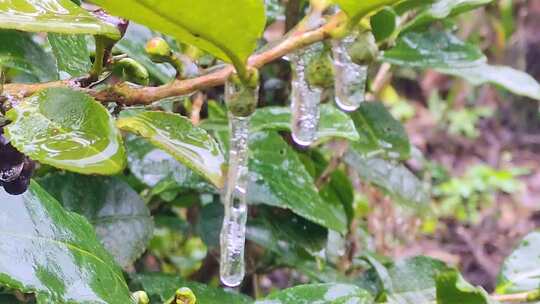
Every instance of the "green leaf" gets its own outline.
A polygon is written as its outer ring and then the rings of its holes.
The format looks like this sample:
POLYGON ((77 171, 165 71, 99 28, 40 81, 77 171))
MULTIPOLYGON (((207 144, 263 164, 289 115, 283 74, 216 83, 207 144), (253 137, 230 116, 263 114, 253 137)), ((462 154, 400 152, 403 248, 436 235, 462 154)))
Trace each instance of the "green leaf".
POLYGON ((70 34, 87 34, 107 36, 113 39, 120 39, 120 32, 112 25, 102 21, 92 15, 69 0, 42 0, 38 1, 22 0, 0 1, 0 28, 11 29, 33 32, 52 32, 70 34))
POLYGON ((315 303, 320 304, 347 304, 351 303, 360 304, 369 304, 374 303, 374 301, 368 292, 354 285, 340 284, 314 284, 312 285, 304 285, 291 288, 273 293, 264 299, 255 302, 255 304, 311 304, 315 303))
POLYGON ((53 173, 44 177, 38 181, 43 188, 60 202, 67 210, 76 212, 86 217, 89 222, 93 224, 97 234, 105 248, 112 254, 118 264, 124 267, 131 265, 144 251, 152 235, 153 229, 153 222, 149 211, 141 197, 126 183, 115 177, 108 177, 86 176, 74 174, 53 173))
POLYGON ((462 77, 474 85, 490 83, 498 85, 516 94, 540 100, 540 84, 531 76, 523 72, 504 66, 493 66, 486 63, 486 58, 476 46, 461 41, 456 37, 449 33, 434 31, 427 31, 423 32, 409 32, 402 36, 395 47, 385 52, 380 60, 402 66, 430 69, 434 69, 441 73, 462 77))
POLYGON ((398 17, 395 11, 390 7, 386 7, 370 18, 370 22, 373 34, 377 42, 383 41, 388 38, 390 38, 397 28, 398 17))
POLYGON ((415 18, 406 25, 403 31, 410 30, 419 27, 427 25, 436 20, 441 20, 476 8, 492 2, 492 0, 439 0, 428 6, 417 14, 415 18))
POLYGON ((366 156, 370 156, 381 155, 387 158, 394 159, 409 159, 411 148, 408 136, 402 124, 394 118, 382 103, 378 102, 366 102, 361 105, 359 109, 351 114, 353 120, 360 135, 360 140, 351 144, 354 150, 366 156))
POLYGON ((383 7, 395 4, 402 0, 365 0, 361 1, 355 0, 332 0, 336 3, 352 18, 354 22, 364 17, 369 14, 374 12, 383 7))
POLYGON ((497 85, 515 94, 529 97, 540 101, 540 85, 533 77, 526 73, 506 66, 496 66, 484 64, 480 64, 476 66, 466 67, 456 69, 450 68, 445 68, 437 69, 439 72, 460 77, 468 81, 474 85, 478 85, 490 83, 497 85))
POLYGON ((289 257, 295 259, 299 251, 304 251, 313 256, 317 256, 325 248, 327 239, 327 230, 300 217, 285 211, 268 207, 264 208, 257 208, 257 217, 249 221, 247 232, 247 238, 252 241, 280 255, 289 257))
POLYGON ((145 50, 145 43, 152 38, 158 36, 157 34, 142 26, 131 22, 127 31, 122 40, 115 44, 115 48, 122 53, 124 53, 138 62, 146 68, 150 75, 162 83, 167 83, 175 79, 176 71, 170 66, 166 64, 159 64, 152 62, 145 50))
POLYGON ((134 136, 128 136, 126 142, 129 160, 128 165, 132 174, 141 182, 151 188, 156 189, 162 186, 167 186, 168 190, 177 189, 194 189, 201 192, 208 192, 212 193, 218 191, 212 185, 203 180, 200 176, 177 161, 173 156, 166 152, 157 148, 145 139, 134 136))
POLYGON ((500 272, 497 287, 497 293, 502 294, 508 294, 532 291, 540 288, 540 258, 538 253, 540 252, 540 232, 536 231, 527 235, 519 245, 505 261, 500 272))
POLYGON ((0 211, 0 238, 3 240, 0 244, 0 284, 29 293, 36 292, 38 303, 97 303, 120 304, 130 303, 130 294, 120 269, 109 254, 100 244, 91 225, 81 216, 64 210, 57 201, 47 193, 36 183, 32 182, 28 191, 23 196, 10 196, 0 189, 0 200, 2 207, 0 211))
POLYGON ((133 277, 133 282, 142 286, 142 287, 156 302, 161 301, 166 301, 175 295, 176 290, 183 287, 187 287, 191 289, 197 298, 197 303, 204 304, 220 303, 235 304, 251 304, 252 300, 244 295, 232 293, 219 288, 216 288, 195 282, 186 281, 177 276, 160 273, 149 273, 147 274, 138 274, 133 277))
POLYGON ((463 304, 495 304, 496 302, 490 299, 486 291, 479 287, 474 287, 462 278, 458 271, 449 271, 439 274, 436 281, 437 287, 437 304, 454 304, 458 303, 463 304))
POLYGON ((47 37, 57 61, 58 70, 61 78, 64 79, 81 76, 89 72, 91 68, 90 56, 84 35, 73 35, 49 33, 47 37))
POLYGON ((31 35, 13 30, 0 30, 0 41, 4 42, 0 44, 0 67, 17 70, 31 77, 34 82, 43 82, 57 79, 57 75, 52 71, 56 71, 56 67, 54 63, 54 59, 48 54, 37 43, 33 41, 31 35))
MULTIPOLYGON (((355 128, 353 121, 344 113, 332 105, 324 104, 320 108, 321 113, 320 124, 317 134, 317 140, 322 141, 337 137, 354 141, 359 139, 359 135, 355 128)), ((252 117, 251 122, 251 129, 253 132, 263 130, 291 131, 291 113, 289 108, 285 107, 264 107, 256 111, 252 117)))
POLYGON ((217 142, 203 129, 193 126, 189 120, 179 115, 171 113, 146 111, 129 114, 126 112, 117 120, 117 124, 120 129, 136 133, 147 139, 153 144, 162 149, 168 152, 184 165, 198 173, 213 183, 216 187, 221 188, 224 182, 223 169, 225 162, 224 156, 217 142))
POLYGON ((13 122, 5 128, 7 136, 18 150, 24 153, 34 160, 60 168, 84 174, 106 174, 111 175, 121 172, 125 166, 125 152, 121 138, 108 111, 99 103, 92 98, 82 93, 65 88, 54 88, 41 91, 19 102, 5 115, 13 122))
POLYGON ((251 154, 249 166, 251 175, 248 194, 248 200, 254 203, 262 203, 282 208, 289 209, 296 214, 327 228, 343 233, 347 227, 347 219, 342 204, 330 204, 322 199, 316 189, 313 179, 307 171, 294 150, 275 132, 258 132, 251 135, 250 140, 250 148, 251 154))
POLYGON ((260 0, 205 0, 193 1, 189 0, 167 1, 145 0, 93 0, 96 4, 100 5, 111 13, 124 17, 174 37, 179 41, 196 46, 224 60, 231 62, 238 68, 243 68, 248 58, 255 49, 257 41, 261 36, 265 25, 264 1, 260 0), (249 18, 235 18, 231 16, 249 16, 249 18))
POLYGON ((371 183, 381 188, 399 202, 419 210, 422 210, 429 202, 429 194, 422 181, 418 179, 415 175, 404 166, 398 163, 378 158, 371 158, 363 156, 353 149, 349 149, 344 158, 345 162, 354 169, 365 182, 371 183))
POLYGON ((475 45, 461 41, 459 38, 448 32, 433 30, 418 32, 409 32, 400 36, 395 47, 384 52, 381 59, 386 62, 397 65, 410 67, 427 68, 455 68, 475 66, 486 62, 486 57, 475 45))

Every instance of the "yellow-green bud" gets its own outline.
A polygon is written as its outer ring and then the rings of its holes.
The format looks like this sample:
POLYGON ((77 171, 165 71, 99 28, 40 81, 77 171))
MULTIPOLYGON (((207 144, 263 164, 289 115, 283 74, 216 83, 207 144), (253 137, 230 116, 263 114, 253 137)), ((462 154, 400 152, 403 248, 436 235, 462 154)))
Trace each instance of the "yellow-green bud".
POLYGON ((145 47, 146 53, 150 56, 151 60, 157 63, 162 63, 170 61, 172 54, 172 50, 168 43, 161 37, 155 37, 148 41, 145 47))
POLYGON ((178 289, 176 292, 176 303, 174 304, 196 304, 196 297, 192 290, 186 287, 185 287, 178 289))
POLYGON ((244 82, 242 82, 237 74, 231 75, 225 86, 225 91, 227 106, 230 112, 236 116, 245 117, 249 116, 256 110, 259 92, 259 75, 257 70, 250 70, 249 72, 248 79, 244 82))
POLYGON ((309 85, 324 88, 328 88, 333 86, 334 82, 334 73, 332 60, 329 53, 326 51, 322 51, 308 60, 306 71, 306 75, 309 85))
POLYGON ((145 67, 138 62, 131 58, 125 58, 118 61, 117 66, 122 69, 122 75, 125 80, 141 85, 149 85, 149 74, 145 67))
POLYGON ((358 33, 358 34, 354 42, 348 47, 348 52, 351 57, 352 61, 357 64, 364 65, 369 64, 377 58, 379 51, 377 44, 374 37, 372 33, 368 31, 358 33))
POLYGON ((134 292, 131 296, 132 299, 134 304, 149 304, 150 302, 150 300, 146 292, 142 291, 136 291, 138 292, 134 292))

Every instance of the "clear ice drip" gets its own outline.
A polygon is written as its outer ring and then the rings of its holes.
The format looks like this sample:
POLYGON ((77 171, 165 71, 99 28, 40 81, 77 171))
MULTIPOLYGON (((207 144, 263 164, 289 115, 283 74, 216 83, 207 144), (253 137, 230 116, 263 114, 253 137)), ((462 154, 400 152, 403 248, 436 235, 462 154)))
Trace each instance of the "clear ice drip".
POLYGON ((292 127, 292 136, 294 141, 298 144, 304 146, 308 146, 315 142, 319 124, 320 114, 319 107, 322 93, 322 89, 317 87, 313 87, 309 85, 306 73, 307 63, 311 52, 317 51, 310 47, 299 51, 291 56, 291 60, 293 71, 291 99, 292 127))
MULTIPOLYGON (((220 269, 220 277, 223 284, 230 287, 234 287, 240 285, 243 280, 245 273, 244 250, 245 244, 246 224, 248 212, 247 201, 247 189, 249 176, 248 171, 248 142, 250 117, 241 117, 230 114, 229 117, 230 139, 229 156, 229 166, 226 184, 222 195, 222 199, 224 206, 224 217, 223 224, 220 236, 221 254, 220 269)), ((236 86, 228 83, 226 86, 226 97, 227 103, 232 98, 237 95, 235 91, 236 86)), ((253 93, 253 98, 257 98, 257 88, 253 93)))
POLYGON ((341 40, 336 40, 332 41, 332 51, 334 60, 335 96, 336 103, 343 111, 354 111, 360 107, 361 103, 365 101, 366 85, 368 74, 368 66, 364 65, 359 65, 353 62, 348 52, 348 48, 355 41, 356 35, 353 34, 341 40))

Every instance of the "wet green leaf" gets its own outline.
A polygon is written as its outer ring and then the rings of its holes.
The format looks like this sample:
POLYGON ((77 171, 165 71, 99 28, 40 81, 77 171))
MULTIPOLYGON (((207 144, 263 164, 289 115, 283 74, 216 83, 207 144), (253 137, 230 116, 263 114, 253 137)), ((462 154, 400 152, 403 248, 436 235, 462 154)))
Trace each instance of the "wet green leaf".
POLYGON ((114 177, 106 177, 86 176, 74 174, 53 173, 44 177, 38 181, 43 188, 60 202, 67 210, 76 212, 86 217, 89 222, 93 224, 97 234, 105 248, 112 254, 118 264, 124 267, 131 265, 144 251, 152 235, 153 227, 153 222, 149 211, 141 197, 127 184, 118 178, 114 177))
POLYGON ((429 202, 429 193, 421 180, 420 180, 410 171, 406 167, 399 163, 378 158, 371 158, 363 156, 351 148, 346 154, 344 160, 350 166, 357 172, 362 180, 373 184, 381 188, 399 202, 419 210, 422 210, 429 202))
POLYGON ((408 136, 402 124, 394 118, 382 103, 378 102, 366 102, 361 105, 359 109, 351 114, 353 120, 360 135, 360 140, 356 142, 352 142, 352 146, 355 151, 369 157, 377 156, 381 156, 392 159, 409 159, 411 148, 408 136))
POLYGON ((89 53, 85 38, 83 35, 74 35, 50 33, 47 36, 56 59, 59 73, 62 79, 81 76, 89 72, 91 68, 90 54, 89 53))
POLYGON ((13 30, 0 30, 0 55, 0 67, 16 70, 28 76, 32 80, 38 82, 43 82, 57 79, 56 68, 53 58, 42 49, 37 43, 33 41, 31 35, 13 30))
POLYGON ((166 186, 167 190, 194 189, 201 192, 208 192, 212 193, 218 190, 197 174, 177 161, 173 156, 166 152, 157 148, 145 139, 134 136, 128 136, 126 142, 128 154, 128 165, 132 174, 141 182, 157 191, 157 188, 166 186))
POLYGON ((96 4, 100 5, 112 13, 145 25, 153 29, 175 37, 179 41, 196 46, 224 60, 231 62, 236 66, 243 66, 248 58, 255 49, 257 40, 261 37, 265 24, 264 2, 260 0, 238 0, 234 1, 222 0, 206 0, 192 1, 188 0, 170 1, 142 0, 93 0, 96 4), (249 18, 231 18, 231 16, 249 16, 249 18))
POLYGON ((24 153, 34 160, 60 168, 83 174, 97 174, 112 175, 122 171, 125 166, 125 153, 120 134, 114 125, 114 121, 106 109, 99 103, 92 98, 82 93, 65 88, 54 88, 41 91, 17 103, 14 108, 7 112, 7 117, 13 122, 5 128, 7 136, 18 150, 24 153))
POLYGON ((332 0, 336 3, 352 18, 358 20, 371 13, 372 13, 385 6, 388 6, 397 3, 402 0, 366 0, 362 1, 354 0, 332 0))
POLYGON ((436 20, 441 20, 451 16, 465 12, 490 3, 493 0, 439 0, 427 6, 416 15, 414 19, 405 26, 404 31, 427 25, 436 20))
POLYGON ((0 28, 13 29, 24 31, 37 32, 52 32, 70 34, 87 34, 107 36, 113 39, 118 39, 120 35, 119 31, 112 25, 104 22, 95 17, 69 0, 42 0, 38 1, 24 0, 10 0, 0 2, 0 28))
POLYGON ((386 7, 370 18, 370 22, 373 34, 377 42, 383 41, 388 38, 390 38, 397 28, 398 17, 395 11, 390 7, 386 7))
POLYGON ((500 294, 507 294, 531 291, 540 288, 540 259, 539 255, 540 249, 540 232, 536 231, 527 235, 519 245, 505 261, 500 272, 496 291, 500 294))
MULTIPOLYGON (((351 119, 344 113, 332 105, 326 104, 321 106, 321 117, 319 129, 317 135, 317 140, 322 141, 337 137, 355 141, 359 139, 358 133, 351 119)), ((252 131, 266 130, 291 131, 291 113, 289 107, 266 107, 257 110, 254 114, 251 121, 251 127, 252 131)))
POLYGON ((191 122, 186 118, 176 114, 161 112, 143 111, 145 112, 137 112, 132 115, 123 115, 117 120, 117 124, 120 129, 136 133, 147 139, 153 144, 162 149, 168 152, 184 165, 205 177, 220 189, 224 184, 223 168, 225 161, 223 154, 217 142, 203 129, 193 126, 191 122))
POLYGON ((479 64, 481 65, 455 69, 451 68, 437 69, 439 72, 456 76, 461 77, 468 81, 474 85, 480 85, 490 83, 501 87, 515 94, 529 97, 540 101, 540 85, 533 77, 526 73, 506 66, 496 66, 484 64, 479 64))
POLYGON ((10 196, 0 189, 0 200, 2 207, 0 211, 0 236, 3 240, 0 244, 0 284, 26 292, 35 292, 39 303, 94 303, 123 304, 130 303, 130 294, 120 269, 109 254, 100 244, 91 225, 82 216, 65 211, 57 201, 47 193, 36 183, 32 182, 29 190, 23 196, 10 196))
POLYGON ((248 200, 254 203, 262 203, 283 208, 289 209, 296 214, 325 227, 340 232, 345 232, 347 225, 347 220, 343 206, 339 204, 335 205, 324 201, 319 195, 312 178, 292 148, 275 132, 256 132, 250 138, 250 148, 251 154, 249 168, 251 173, 248 195, 248 200))
POLYGON ((347 304, 351 303, 358 304, 368 304, 375 303, 370 294, 366 291, 354 285, 340 284, 314 284, 312 285, 304 285, 291 288, 273 293, 264 299, 255 302, 255 304, 311 304, 315 303, 320 304, 347 304))
POLYGON ((409 32, 400 36, 395 47, 383 53, 382 60, 389 63, 402 66, 424 68, 455 68, 475 66, 486 62, 486 57, 475 45, 461 41, 459 38, 448 32, 433 30, 418 32, 409 32))
POLYGON ((458 271, 454 270, 455 271, 449 271, 439 274, 436 281, 437 287, 437 304, 454 304, 458 303, 463 304, 496 304, 497 302, 490 299, 489 296, 485 290, 479 287, 474 287, 461 276, 458 271))
POLYGON ((222 289, 208 286, 200 283, 187 281, 178 276, 160 273, 149 273, 147 274, 138 274, 133 277, 133 283, 140 284, 145 291, 158 303, 159 302, 166 301, 172 297, 179 288, 186 287, 191 288, 197 299, 197 303, 204 304, 220 303, 235 304, 248 304, 253 303, 251 299, 243 295, 226 291, 222 289))

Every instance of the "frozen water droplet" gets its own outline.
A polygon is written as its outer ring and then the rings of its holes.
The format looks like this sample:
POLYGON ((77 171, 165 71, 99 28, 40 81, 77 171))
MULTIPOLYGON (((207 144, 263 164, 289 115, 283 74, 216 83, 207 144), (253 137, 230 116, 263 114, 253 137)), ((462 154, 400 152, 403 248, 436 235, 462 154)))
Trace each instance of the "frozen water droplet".
POLYGON ((323 89, 317 87, 313 87, 309 85, 306 75, 306 68, 309 52, 317 51, 310 47, 299 51, 291 56, 291 60, 293 69, 293 73, 291 99, 292 127, 292 136, 294 141, 298 144, 304 146, 308 146, 315 141, 319 124, 320 114, 319 106, 323 89))
POLYGON ((355 111, 365 99, 365 95, 368 72, 368 66, 363 65, 359 65, 353 62, 348 52, 348 48, 355 40, 355 35, 354 34, 344 38, 343 40, 332 40, 332 51, 334 60, 335 82, 335 97, 336 103, 343 111, 355 111))
MULTIPOLYGON (((224 204, 224 219, 220 237, 221 252, 220 271, 220 275, 222 283, 230 287, 234 287, 240 285, 245 275, 244 254, 246 226, 248 212, 247 201, 247 187, 249 179, 248 164, 248 145, 250 117, 241 117, 230 114, 229 118, 230 136, 229 167, 226 184, 222 196, 222 200, 224 204)), ((226 94, 227 103, 231 97, 236 95, 230 83, 227 83, 226 94)), ((253 97, 254 99, 258 95, 255 91, 253 97)))

